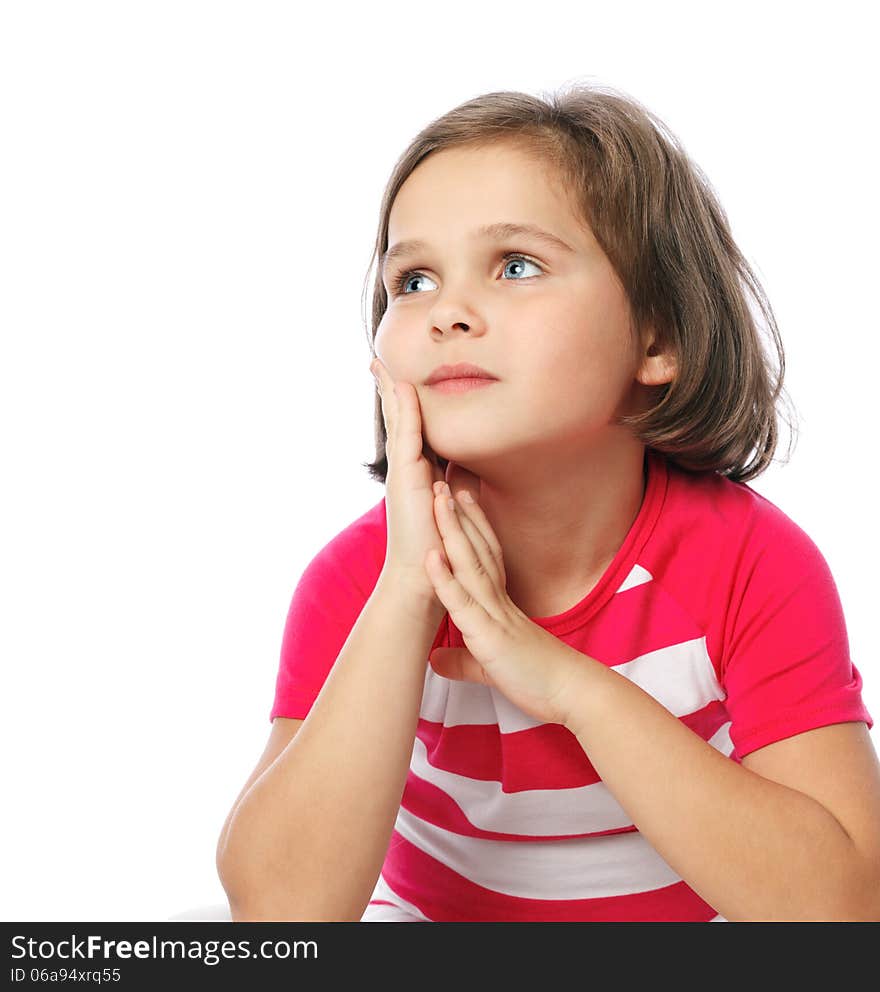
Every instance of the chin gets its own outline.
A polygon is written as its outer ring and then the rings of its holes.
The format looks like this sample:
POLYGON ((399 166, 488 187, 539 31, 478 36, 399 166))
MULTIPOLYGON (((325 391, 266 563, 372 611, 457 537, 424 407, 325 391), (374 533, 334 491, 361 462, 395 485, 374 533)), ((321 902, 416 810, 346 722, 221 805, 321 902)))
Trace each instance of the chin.
POLYGON ((430 460, 436 460, 440 467, 445 470, 449 462, 455 462, 456 464, 464 466, 468 461, 474 458, 476 453, 465 449, 458 449, 451 451, 448 449, 444 449, 444 453, 436 452, 431 450, 430 460))

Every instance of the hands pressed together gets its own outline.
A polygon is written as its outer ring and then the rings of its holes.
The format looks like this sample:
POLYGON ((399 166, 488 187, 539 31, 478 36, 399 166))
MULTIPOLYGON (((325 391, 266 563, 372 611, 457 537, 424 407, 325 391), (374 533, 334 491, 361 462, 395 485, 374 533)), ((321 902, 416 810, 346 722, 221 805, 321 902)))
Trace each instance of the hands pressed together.
POLYGON ((448 567, 436 552, 429 553, 425 568, 439 599, 446 607, 452 620, 461 633, 467 648, 435 648, 429 661, 439 676, 493 685, 524 712, 543 722, 567 724, 571 685, 577 673, 578 653, 533 621, 507 596, 501 545, 477 500, 465 489, 453 500, 444 483, 435 483, 435 516, 443 541, 448 567))
POLYGON ((387 439, 386 513, 389 533, 385 568, 397 571, 441 602, 463 637, 466 648, 436 648, 428 659, 437 674, 447 678, 475 682, 495 687, 524 712, 543 722, 567 724, 571 689, 578 672, 580 654, 534 622, 508 597, 502 547, 479 502, 480 479, 450 461, 443 480, 441 469, 425 457, 418 395, 413 383, 394 382, 378 358, 371 366, 380 388, 387 439))

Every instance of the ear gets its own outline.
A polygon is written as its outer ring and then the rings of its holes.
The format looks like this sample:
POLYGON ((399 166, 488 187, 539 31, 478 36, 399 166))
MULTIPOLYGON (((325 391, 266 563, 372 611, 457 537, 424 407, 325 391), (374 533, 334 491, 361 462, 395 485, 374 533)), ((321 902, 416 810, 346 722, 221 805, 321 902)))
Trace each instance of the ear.
POLYGON ((676 356, 663 342, 657 334, 653 327, 648 327, 642 336, 642 346, 641 361, 635 376, 638 382, 647 386, 657 386, 671 382, 676 376, 678 372, 678 364, 676 356))

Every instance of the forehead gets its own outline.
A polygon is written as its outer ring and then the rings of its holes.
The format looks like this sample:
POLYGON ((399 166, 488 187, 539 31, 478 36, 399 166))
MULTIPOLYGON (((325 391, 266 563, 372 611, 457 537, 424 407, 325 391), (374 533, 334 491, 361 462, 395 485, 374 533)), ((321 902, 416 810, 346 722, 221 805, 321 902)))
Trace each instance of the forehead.
POLYGON ((430 154, 410 174, 397 193, 389 214, 388 243, 416 239, 431 240, 432 236, 471 230, 481 225, 513 219, 547 228, 566 241, 583 241, 584 222, 577 214, 554 168, 535 153, 508 143, 496 143, 490 146, 446 149, 430 154))

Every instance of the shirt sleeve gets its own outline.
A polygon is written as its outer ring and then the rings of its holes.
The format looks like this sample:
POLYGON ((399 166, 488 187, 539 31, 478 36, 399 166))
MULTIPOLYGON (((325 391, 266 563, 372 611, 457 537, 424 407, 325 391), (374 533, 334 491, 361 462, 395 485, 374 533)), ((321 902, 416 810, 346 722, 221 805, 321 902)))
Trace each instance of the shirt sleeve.
POLYGON ((731 626, 722 663, 722 683, 727 695, 725 704, 731 720, 730 733, 737 759, 765 745, 819 727, 841 722, 864 721, 869 729, 874 723, 861 698, 862 679, 850 656, 847 631, 840 596, 826 560, 809 536, 773 504, 766 502, 760 537, 745 544, 729 616, 731 626))
POLYGON ((350 528, 338 535, 316 554, 304 570, 292 596, 284 628, 273 704, 269 717, 305 718, 374 588, 381 570, 382 558, 377 558, 369 536, 361 526, 357 532, 350 528))

